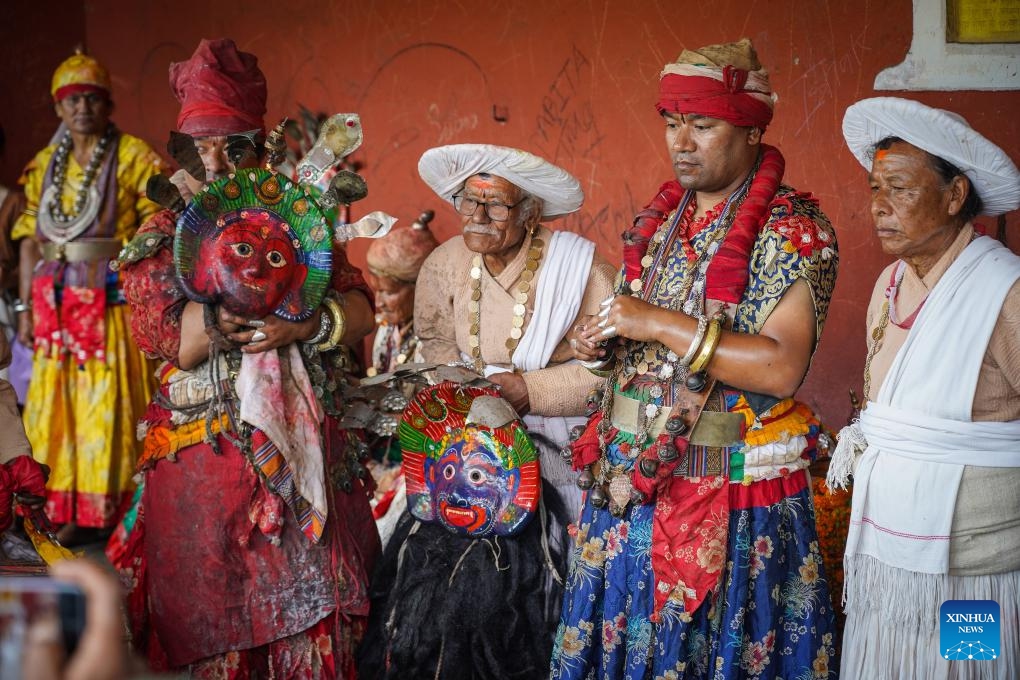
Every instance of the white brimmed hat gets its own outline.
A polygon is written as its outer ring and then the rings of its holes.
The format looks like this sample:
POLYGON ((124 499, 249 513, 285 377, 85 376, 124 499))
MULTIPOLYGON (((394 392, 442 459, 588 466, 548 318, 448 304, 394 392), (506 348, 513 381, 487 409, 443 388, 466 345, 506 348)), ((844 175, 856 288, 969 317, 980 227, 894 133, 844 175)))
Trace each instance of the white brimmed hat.
POLYGON ((994 216, 1008 212, 1020 206, 1020 172, 1003 150, 977 132, 959 115, 949 111, 933 108, 912 100, 894 97, 878 97, 863 100, 852 105, 846 111, 843 122, 843 134, 850 150, 866 170, 871 170, 873 150, 876 143, 888 137, 897 137, 954 165, 967 175, 982 202, 981 215, 994 216))
POLYGON ((486 173, 503 178, 544 202, 542 219, 550 219, 577 211, 583 203, 584 195, 579 182, 573 175, 544 159, 522 150, 488 144, 456 144, 429 149, 421 157, 418 166, 420 176, 440 198, 452 203, 452 197, 472 175, 486 173))

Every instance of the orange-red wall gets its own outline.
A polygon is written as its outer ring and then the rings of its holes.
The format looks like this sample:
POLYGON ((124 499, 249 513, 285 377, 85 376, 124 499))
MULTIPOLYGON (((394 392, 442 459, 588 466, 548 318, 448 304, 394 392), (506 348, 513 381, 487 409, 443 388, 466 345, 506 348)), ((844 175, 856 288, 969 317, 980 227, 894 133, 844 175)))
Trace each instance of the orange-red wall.
MULTIPOLYGON (((27 22, 33 46, 15 63, 7 45, 0 45, 4 79, 26 83, 15 101, 5 96, 5 110, 45 110, 47 88, 40 91, 83 15, 85 44, 114 72, 117 123, 161 149, 178 111, 167 84, 167 63, 187 57, 201 37, 229 36, 257 55, 270 83, 269 124, 297 113, 299 103, 317 111, 357 111, 362 117, 366 143, 354 156, 363 163, 371 194, 356 209, 382 209, 410 221, 426 206, 437 209, 436 230, 441 238, 456 232, 456 220, 416 176, 416 162, 423 150, 444 143, 475 141, 521 146, 554 160, 580 177, 587 195, 585 208, 562 225, 593 237, 609 260, 619 261, 619 235, 635 212, 670 174, 660 121, 653 108, 658 72, 684 48, 750 36, 770 74, 780 102, 765 141, 780 147, 787 159, 787 182, 816 194, 838 230, 842 264, 826 330, 801 397, 817 409, 830 427, 839 428, 849 413, 847 389, 860 389, 864 352, 863 316, 874 278, 887 261, 871 235, 864 173, 844 147, 839 127, 845 108, 855 100, 875 95, 872 85, 876 72, 903 59, 911 39, 911 0, 795 1, 604 0, 491 3, 380 0, 339 2, 299 0, 284 3, 94 0, 62 19, 43 9, 45 21, 61 21, 61 45, 49 40, 36 20, 27 22)), ((1020 144, 1020 93, 908 93, 927 104, 954 109, 1009 152, 1020 144)), ((1014 249, 1020 242, 1014 213, 1008 221, 1014 249)), ((0 180, 11 179, 13 161, 8 157, 0 180)), ((352 246, 354 262, 362 262, 364 245, 352 246)), ((18 2, 20 14, 43 4, 18 2)), ((30 120, 36 138, 40 121, 30 120)))

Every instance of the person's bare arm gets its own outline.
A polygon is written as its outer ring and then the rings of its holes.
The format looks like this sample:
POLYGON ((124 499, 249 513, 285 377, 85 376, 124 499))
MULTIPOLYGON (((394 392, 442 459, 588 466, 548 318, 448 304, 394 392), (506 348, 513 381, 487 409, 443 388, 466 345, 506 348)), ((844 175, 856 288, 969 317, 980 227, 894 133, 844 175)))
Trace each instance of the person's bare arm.
MULTIPOLYGON (((707 367, 708 372, 719 381, 736 388, 784 398, 792 395, 800 385, 809 365, 815 342, 816 317, 807 281, 797 280, 786 292, 757 335, 723 330, 716 352, 707 367)), ((681 356, 685 355, 696 333, 698 320, 681 312, 655 306, 630 296, 617 296, 610 305, 605 328, 612 328, 621 337, 647 342, 659 341, 681 356)), ((598 339, 603 329, 589 326, 589 330, 582 333, 589 340, 598 339)))
POLYGON ((36 265, 41 258, 41 252, 38 244, 34 238, 28 237, 21 239, 19 247, 19 297, 29 308, 17 314, 17 331, 19 341, 27 347, 33 347, 33 332, 31 302, 31 284, 36 265))

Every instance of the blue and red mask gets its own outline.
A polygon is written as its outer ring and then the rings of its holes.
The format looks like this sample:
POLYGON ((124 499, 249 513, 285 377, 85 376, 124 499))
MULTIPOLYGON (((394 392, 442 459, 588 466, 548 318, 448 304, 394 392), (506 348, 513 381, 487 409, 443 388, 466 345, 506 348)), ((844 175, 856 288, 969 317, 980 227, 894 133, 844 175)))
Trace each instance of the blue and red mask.
POLYGON ((523 529, 537 508, 540 487, 538 455, 520 420, 495 388, 470 387, 452 382, 444 382, 421 391, 406 408, 398 429, 401 442, 410 513, 420 520, 439 523, 455 534, 472 537, 511 536, 523 529))

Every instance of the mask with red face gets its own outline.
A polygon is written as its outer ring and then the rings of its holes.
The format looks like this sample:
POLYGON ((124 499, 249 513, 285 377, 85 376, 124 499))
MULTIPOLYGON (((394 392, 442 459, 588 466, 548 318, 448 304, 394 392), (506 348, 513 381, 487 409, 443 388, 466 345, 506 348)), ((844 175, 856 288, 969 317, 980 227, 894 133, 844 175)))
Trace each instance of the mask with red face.
POLYGON ((316 203, 298 186, 277 173, 262 169, 247 169, 213 183, 197 195, 178 220, 174 257, 179 281, 189 298, 198 302, 219 304, 231 313, 256 320, 272 314, 291 321, 306 320, 321 303, 330 280, 332 255, 332 229, 316 203))

